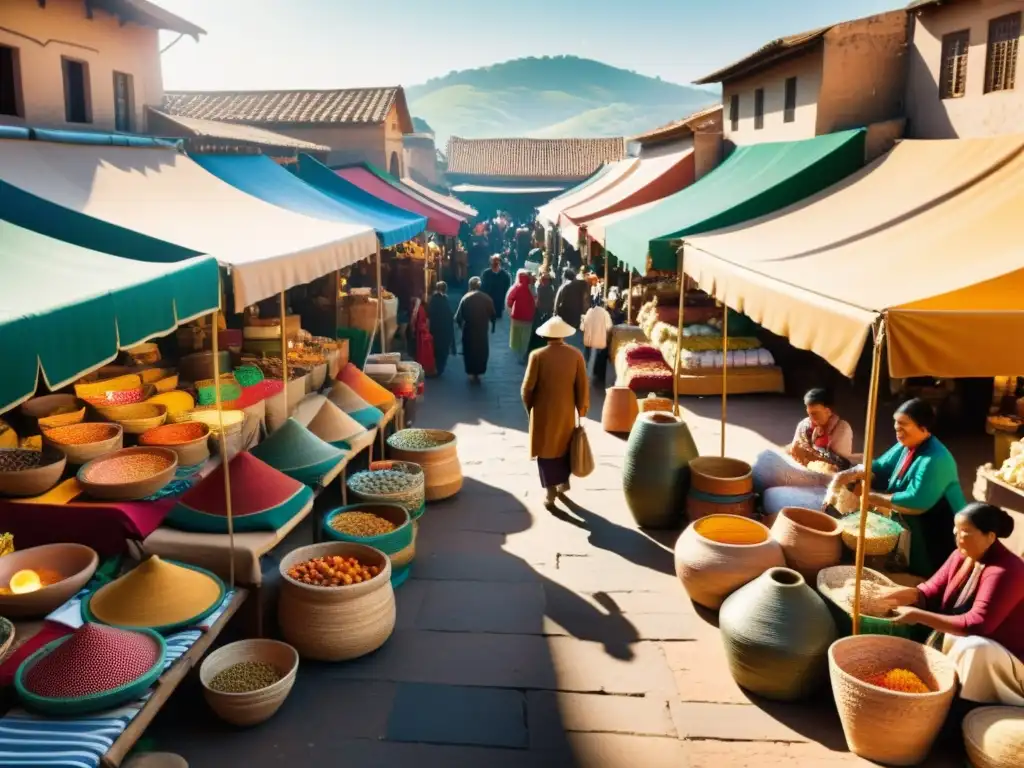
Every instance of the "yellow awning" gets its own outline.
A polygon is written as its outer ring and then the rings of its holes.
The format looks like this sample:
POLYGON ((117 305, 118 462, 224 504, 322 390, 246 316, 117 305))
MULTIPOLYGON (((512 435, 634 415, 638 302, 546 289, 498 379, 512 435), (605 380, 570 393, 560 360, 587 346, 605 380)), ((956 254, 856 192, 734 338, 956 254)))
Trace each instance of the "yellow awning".
POLYGON ((854 373, 873 321, 884 313, 888 320, 888 359, 893 378, 927 375, 942 377, 991 376, 1024 369, 1024 254, 1018 221, 1024 211, 1024 136, 985 139, 902 142, 887 155, 818 195, 771 215, 732 228, 686 239, 683 268, 709 293, 800 348, 815 352, 848 376, 854 373))

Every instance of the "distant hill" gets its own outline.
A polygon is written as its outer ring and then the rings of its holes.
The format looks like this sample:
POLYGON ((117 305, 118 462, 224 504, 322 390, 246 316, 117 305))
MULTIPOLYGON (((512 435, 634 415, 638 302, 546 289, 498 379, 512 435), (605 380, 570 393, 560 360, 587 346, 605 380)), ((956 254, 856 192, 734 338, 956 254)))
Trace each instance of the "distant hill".
POLYGON ((649 130, 719 101, 714 91, 671 83, 587 59, 569 56, 519 59, 477 69, 455 72, 406 89, 411 112, 434 128, 438 146, 443 148, 451 134, 468 138, 523 137, 554 138, 632 135, 649 130))

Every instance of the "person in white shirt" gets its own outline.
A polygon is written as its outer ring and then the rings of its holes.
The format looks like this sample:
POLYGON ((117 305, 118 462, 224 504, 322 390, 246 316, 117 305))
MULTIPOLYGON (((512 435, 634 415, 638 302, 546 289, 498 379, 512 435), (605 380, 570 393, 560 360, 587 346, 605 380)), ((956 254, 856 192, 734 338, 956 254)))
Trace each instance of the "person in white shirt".
POLYGON ((608 354, 607 350, 608 342, 608 336, 613 326, 613 322, 610 314, 602 304, 600 299, 596 298, 591 307, 584 316, 581 325, 590 378, 595 385, 604 386, 606 381, 608 354))

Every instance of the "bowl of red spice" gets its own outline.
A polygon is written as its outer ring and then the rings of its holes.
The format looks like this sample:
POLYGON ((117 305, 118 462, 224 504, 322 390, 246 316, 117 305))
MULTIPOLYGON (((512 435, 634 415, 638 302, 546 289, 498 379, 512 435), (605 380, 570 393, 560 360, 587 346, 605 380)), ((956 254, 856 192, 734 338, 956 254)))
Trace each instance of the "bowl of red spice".
POLYGON ((79 470, 77 478, 85 493, 96 499, 114 501, 140 500, 150 496, 163 488, 173 479, 178 465, 178 455, 168 448, 141 446, 120 450, 89 462, 79 470))
POLYGON ((43 444, 53 446, 65 455, 69 464, 79 465, 122 448, 123 442, 123 430, 120 424, 104 423, 81 423, 42 430, 43 444))
POLYGON ((208 440, 210 429, 208 424, 201 422, 183 422, 162 425, 146 431, 138 438, 139 445, 169 448, 177 454, 179 466, 195 466, 205 461, 210 455, 208 440))

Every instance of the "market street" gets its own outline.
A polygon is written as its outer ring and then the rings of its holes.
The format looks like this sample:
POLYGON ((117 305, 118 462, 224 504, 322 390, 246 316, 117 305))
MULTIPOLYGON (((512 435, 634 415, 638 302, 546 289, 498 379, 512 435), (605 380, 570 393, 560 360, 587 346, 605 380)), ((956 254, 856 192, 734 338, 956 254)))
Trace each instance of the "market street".
MULTIPOLYGON (((421 525, 413 578, 397 591, 398 625, 381 651, 356 661, 331 665, 303 662, 294 692, 277 716, 256 730, 234 731, 209 716, 195 687, 181 691, 151 731, 157 748, 177 751, 195 768, 240 764, 253 767, 307 764, 384 766, 410 762, 422 767, 579 765, 583 768, 716 766, 867 765, 847 751, 831 700, 797 706, 752 703, 728 675, 717 630, 696 612, 673 573, 672 551, 636 530, 620 490, 624 441, 600 430, 601 393, 597 393, 586 424, 598 467, 586 480, 573 479, 572 507, 558 518, 545 510, 535 464, 527 459, 526 415, 518 394, 523 370, 507 348, 507 318, 492 337, 491 362, 481 387, 470 386, 456 357, 442 378, 429 380, 418 425, 455 431, 467 484, 455 499, 430 505, 421 525)), ((792 419, 771 415, 794 410, 783 397, 736 398, 730 403, 729 454, 749 459, 771 441, 784 441, 792 419)), ((702 453, 718 451, 717 399, 687 402, 702 414, 688 419, 702 453)), ((942 765, 938 746, 930 765, 942 765)))

